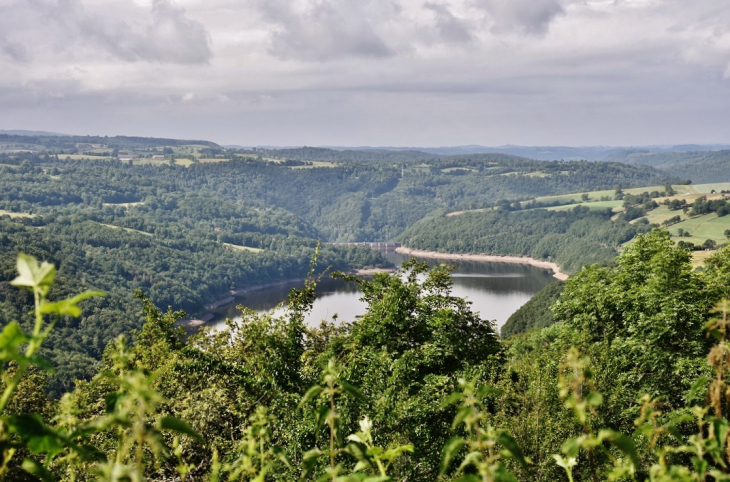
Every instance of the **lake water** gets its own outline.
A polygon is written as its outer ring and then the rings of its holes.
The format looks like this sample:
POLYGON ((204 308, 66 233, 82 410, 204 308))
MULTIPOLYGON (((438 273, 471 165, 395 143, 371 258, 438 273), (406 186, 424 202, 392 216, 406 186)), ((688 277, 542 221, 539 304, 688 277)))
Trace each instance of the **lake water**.
MULTIPOLYGON (((450 264, 455 266, 452 277, 454 283, 452 292, 454 296, 464 297, 471 301, 473 310, 480 313, 483 319, 495 320, 498 327, 502 326, 511 315, 532 297, 535 293, 556 280, 549 271, 525 265, 498 263, 428 259, 424 259, 429 265, 450 264)), ((323 319, 331 319, 335 313, 340 321, 351 321, 364 313, 366 306, 359 299, 361 295, 355 283, 347 283, 329 278, 323 279, 317 285, 317 298, 306 320, 308 324, 315 326, 323 319)), ((237 318, 241 313, 235 307, 240 304, 257 311, 266 311, 276 308, 286 297, 291 288, 301 287, 302 283, 298 282, 248 293, 237 298, 235 302, 215 311, 216 317, 209 324, 215 326, 223 326, 225 318, 237 318)), ((397 266, 411 257, 392 252, 382 253, 397 266)))

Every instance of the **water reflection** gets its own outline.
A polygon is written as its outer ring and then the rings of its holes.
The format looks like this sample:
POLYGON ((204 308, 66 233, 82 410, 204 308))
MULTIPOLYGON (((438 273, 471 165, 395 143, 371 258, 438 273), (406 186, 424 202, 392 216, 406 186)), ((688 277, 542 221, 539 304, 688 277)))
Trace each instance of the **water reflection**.
MULTIPOLYGON (((555 280, 548 271, 530 266, 513 264, 446 260, 424 259, 431 266, 446 264, 455 266, 452 277, 454 283, 453 292, 454 296, 464 297, 471 301, 473 309, 481 314, 482 318, 493 320, 501 327, 511 314, 531 298, 535 293, 555 280)), ((364 313, 366 306, 359 300, 360 294, 356 284, 328 278, 321 280, 317 287, 317 298, 306 322, 311 325, 317 325, 321 319, 330 319, 336 314, 339 320, 351 321, 364 313)), ((226 318, 235 318, 240 314, 236 307, 240 304, 257 311, 267 311, 275 308, 285 299, 290 289, 302 286, 300 281, 249 293, 236 299, 235 302, 216 311, 216 318, 210 323, 217 326, 226 318)), ((411 257, 391 252, 384 255, 398 266, 411 257)))

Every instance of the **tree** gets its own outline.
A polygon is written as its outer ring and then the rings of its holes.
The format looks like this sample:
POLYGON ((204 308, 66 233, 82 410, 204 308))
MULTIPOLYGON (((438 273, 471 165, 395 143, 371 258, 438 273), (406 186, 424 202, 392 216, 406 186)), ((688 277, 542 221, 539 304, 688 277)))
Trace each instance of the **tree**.
POLYGON ((651 232, 637 237, 618 258, 616 268, 593 266, 585 268, 568 281, 563 295, 553 308, 556 319, 566 322, 574 328, 579 344, 585 344, 592 356, 598 360, 599 376, 605 383, 604 395, 610 396, 608 406, 614 408, 613 420, 628 423, 635 413, 617 413, 630 405, 641 394, 648 393, 661 397, 669 407, 677 407, 681 404, 684 390, 688 389, 700 371, 709 345, 703 330, 711 309, 719 299, 718 293, 708 288, 706 280, 692 269, 690 252, 672 242, 666 230, 656 229, 651 232))

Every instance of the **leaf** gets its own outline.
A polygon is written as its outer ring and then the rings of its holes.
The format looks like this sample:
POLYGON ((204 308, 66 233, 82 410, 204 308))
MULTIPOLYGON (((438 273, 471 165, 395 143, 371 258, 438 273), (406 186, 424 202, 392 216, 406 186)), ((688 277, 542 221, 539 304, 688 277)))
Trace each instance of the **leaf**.
POLYGON ((44 466, 34 459, 27 458, 22 461, 22 469, 32 475, 44 482, 52 482, 55 480, 51 473, 44 466))
POLYGON ((10 432, 18 435, 23 440, 30 451, 36 454, 46 454, 55 455, 63 451, 66 445, 66 441, 58 434, 45 424, 39 416, 35 415, 15 415, 7 418, 7 424, 10 432))
POLYGON ((186 422, 175 417, 162 417, 159 422, 159 429, 171 431, 189 436, 199 441, 203 441, 203 438, 186 422))
POLYGON ((640 462, 634 441, 629 437, 619 432, 609 430, 600 432, 609 432, 605 438, 618 448, 621 452, 629 458, 636 471, 640 468, 640 462))
POLYGON ((52 285, 56 272, 55 266, 45 261, 40 265, 36 258, 32 256, 22 253, 18 253, 17 268, 19 275, 9 283, 14 286, 30 288, 43 288, 47 289, 52 285))
POLYGON ((317 409, 315 413, 315 423, 316 431, 319 432, 323 427, 331 411, 329 407, 325 405, 317 409))
POLYGON ((105 409, 107 414, 111 414, 115 412, 118 403, 123 397, 125 395, 121 392, 112 392, 105 395, 105 409))
POLYGON ((461 450, 465 443, 465 441, 462 437, 456 436, 448 440, 443 448, 439 474, 441 475, 445 474, 452 462, 457 453, 461 450))
POLYGON ((527 468, 528 460, 524 456, 518 444, 514 438, 510 435, 505 432, 502 432, 497 436, 497 440, 500 445, 509 452, 511 458, 517 461, 523 468, 527 468))
POLYGON ((370 457, 369 457, 367 448, 364 444, 355 442, 349 442, 346 447, 347 451, 360 462, 366 464, 367 467, 372 467, 372 463, 370 457))
POLYGON ((339 381, 342 388, 356 399, 360 401, 365 401, 365 397, 360 389, 344 381, 339 381))
POLYGON ((471 408, 467 406, 463 406, 458 410, 456 415, 452 424, 452 429, 454 429, 460 425, 471 413, 471 408))
POLYGON ((702 389, 709 383, 709 379, 705 376, 699 376, 693 384, 690 389, 686 396, 685 400, 690 403, 698 397, 698 391, 702 389))
POLYGON ((577 457, 568 457, 564 458, 557 454, 553 454, 552 456, 556 462, 557 465, 565 469, 567 473, 572 473, 572 468, 577 465, 577 457))
POLYGON ((587 404, 595 407, 600 406, 603 402, 603 397, 601 393, 599 392, 591 391, 585 398, 585 400, 587 404))
POLYGON ((0 350, 7 350, 9 347, 13 352, 20 345, 26 342, 30 339, 22 330, 17 322, 13 321, 4 327, 3 331, 0 334, 0 350))
POLYGON ((285 450, 280 447, 275 446, 271 449, 273 453, 276 457, 277 458, 289 468, 293 468, 290 461, 286 454, 285 450))
POLYGON ((316 385, 309 388, 301 400, 299 404, 300 408, 305 404, 311 400, 319 396, 322 391, 322 386, 316 385))
POLYGON ((318 460, 323 454, 321 450, 317 448, 314 448, 304 453, 302 461, 302 469, 301 480, 305 480, 311 471, 315 466, 318 460))
POLYGON ((489 385, 481 385, 478 389, 476 394, 478 399, 483 399, 488 395, 499 394, 500 392, 501 391, 489 385))
POLYGON ((441 407, 444 408, 450 405, 463 400, 464 396, 463 393, 459 392, 455 392, 451 394, 441 403, 441 407))
POLYGON ((92 291, 88 291, 71 298, 69 298, 55 302, 44 302, 41 307, 41 313, 46 314, 56 314, 60 316, 66 316, 79 317, 81 314, 81 308, 77 304, 82 301, 91 297, 104 296, 104 292, 92 291))

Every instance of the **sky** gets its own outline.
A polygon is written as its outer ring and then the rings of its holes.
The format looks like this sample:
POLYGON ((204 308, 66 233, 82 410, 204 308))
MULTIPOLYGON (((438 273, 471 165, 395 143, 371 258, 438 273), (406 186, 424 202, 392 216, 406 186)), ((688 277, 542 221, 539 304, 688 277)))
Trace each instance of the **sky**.
POLYGON ((726 0, 0 0, 0 129, 42 130, 83 135, 129 135, 205 139, 225 144, 258 145, 416 146, 485 145, 632 145, 730 142, 730 2, 726 0))

